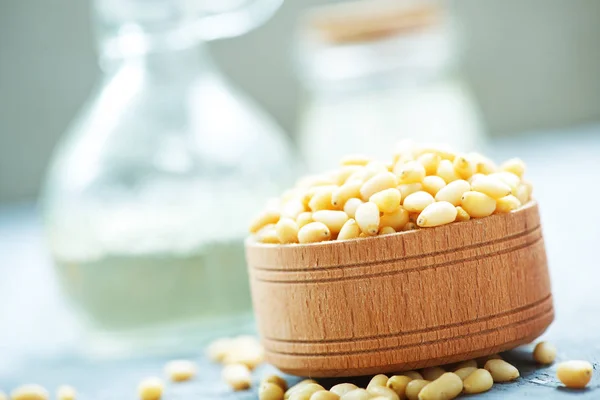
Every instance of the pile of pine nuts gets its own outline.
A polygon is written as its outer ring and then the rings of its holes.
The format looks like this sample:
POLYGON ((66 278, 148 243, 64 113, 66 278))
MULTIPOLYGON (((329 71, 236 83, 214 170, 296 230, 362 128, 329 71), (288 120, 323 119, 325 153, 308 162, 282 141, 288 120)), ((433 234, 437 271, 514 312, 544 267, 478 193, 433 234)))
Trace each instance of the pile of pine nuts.
POLYGON ((478 360, 483 368, 478 368, 478 361, 474 360, 465 361, 450 367, 434 367, 426 368, 420 371, 410 371, 389 377, 383 374, 379 374, 373 377, 365 388, 361 388, 351 383, 340 383, 327 390, 313 380, 304 380, 288 389, 281 387, 276 389, 269 383, 262 382, 259 391, 259 400, 401 400, 424 400, 437 399, 448 400, 456 397, 462 393, 473 394, 485 392, 492 388, 494 382, 505 382, 519 378, 519 372, 497 355, 478 360))
POLYGON ((345 240, 437 226, 516 210, 531 199, 532 185, 524 179, 525 165, 520 159, 511 159, 498 166, 488 158, 478 153, 457 153, 443 146, 417 145, 411 142, 402 142, 389 163, 372 160, 363 156, 349 156, 342 159, 338 169, 321 174, 305 177, 279 198, 270 200, 265 209, 252 222, 249 230, 259 242, 277 244, 310 243, 334 240, 345 240))
MULTIPOLYGON (((285 379, 276 375, 270 375, 262 378, 258 391, 259 400, 445 400, 453 399, 462 394, 476 394, 485 392, 491 389, 495 383, 511 382, 519 378, 520 374, 516 368, 496 354, 478 359, 465 361, 450 365, 425 368, 419 371, 410 371, 391 376, 380 374, 374 376, 365 388, 361 388, 352 383, 343 383, 332 386, 328 390, 313 379, 306 379, 289 388, 285 379)), ((221 339, 212 343, 208 349, 208 355, 213 361, 224 363, 223 379, 234 390, 244 390, 251 387, 250 369, 242 364, 228 364, 226 360, 229 354, 239 352, 235 345, 236 341, 231 339, 221 339)), ((571 388, 583 388, 590 382, 592 371, 592 365, 584 361, 569 361, 558 365, 557 376, 564 385, 571 388)), ((535 346, 533 357, 536 362, 545 365, 552 364, 556 356, 556 348, 548 342, 540 342, 535 346)))
MULTIPOLYGON (((464 361, 453 365, 425 368, 419 371, 409 371, 388 377, 383 374, 375 375, 364 389, 352 383, 340 383, 327 389, 312 379, 306 379, 289 388, 285 379, 276 375, 265 376, 260 382, 258 392, 259 400, 448 400, 458 397, 461 393, 468 394, 482 393, 491 389, 495 383, 509 382, 518 379, 520 375, 517 369, 497 355, 493 355, 475 360, 464 361)), ((254 337, 241 336, 236 338, 220 339, 214 342, 208 347, 207 354, 211 360, 224 364, 222 375, 225 382, 235 391, 249 389, 252 385, 252 370, 264 361, 262 347, 254 337)), ((557 364, 557 377, 567 388, 582 389, 591 381, 593 366, 587 361, 573 360, 557 364)), ((165 364, 165 373, 172 382, 180 382, 194 378, 197 371, 196 363, 186 360, 174 360, 165 364)), ((45 388, 36 384, 25 384, 11 391, 10 400, 49 400, 49 394, 45 388)), ((155 377, 150 377, 141 381, 138 387, 138 395, 141 400, 159 400, 163 396, 164 386, 162 379, 155 377)), ((540 364, 547 365, 553 363, 557 352, 555 347, 547 342, 539 342, 533 352, 533 359, 540 364)), ((56 399, 61 400, 76 400, 76 391, 72 386, 64 385, 58 388, 56 399)), ((0 400, 8 400, 7 396, 0 390, 0 400)))

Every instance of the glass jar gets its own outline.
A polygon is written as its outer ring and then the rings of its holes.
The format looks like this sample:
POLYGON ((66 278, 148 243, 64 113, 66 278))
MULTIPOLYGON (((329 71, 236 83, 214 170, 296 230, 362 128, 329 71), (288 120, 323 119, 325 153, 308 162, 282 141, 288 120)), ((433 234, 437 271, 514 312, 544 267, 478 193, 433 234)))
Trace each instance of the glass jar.
POLYGON ((342 156, 352 153, 361 153, 376 157, 388 157, 394 144, 403 139, 414 139, 419 141, 448 143, 459 149, 466 151, 476 147, 483 134, 478 109, 469 89, 459 74, 457 66, 457 46, 450 21, 441 5, 435 2, 418 2, 374 0, 340 3, 313 9, 304 20, 299 38, 298 69, 306 94, 299 121, 299 143, 308 166, 318 170, 333 167, 342 156))
MULTIPOLYGON (((247 97, 233 88, 214 66, 202 39, 242 32, 238 19, 245 15, 246 30, 267 14, 265 9, 274 10, 273 2, 263 0, 246 3, 248 15, 237 9, 227 14, 221 9, 215 14, 186 9, 193 2, 157 0, 96 0, 103 79, 55 151, 43 196, 45 225, 52 254, 64 290, 88 323, 95 352, 167 351, 194 346, 214 335, 232 334, 252 328, 251 307, 243 246, 251 214, 260 208, 267 197, 278 192, 294 178, 293 153, 281 129, 247 97), (216 23, 217 31, 201 26, 216 23), (228 29, 226 21, 238 24, 228 29), (233 19, 211 20, 220 16, 233 19)), ((217 2, 197 2, 208 6, 217 2)))

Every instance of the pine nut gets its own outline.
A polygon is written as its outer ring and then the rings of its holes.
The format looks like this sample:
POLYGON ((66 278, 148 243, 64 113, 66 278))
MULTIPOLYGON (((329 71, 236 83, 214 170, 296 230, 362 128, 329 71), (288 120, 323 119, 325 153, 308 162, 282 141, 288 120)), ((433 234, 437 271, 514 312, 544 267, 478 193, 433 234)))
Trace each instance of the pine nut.
POLYGON ((405 372, 402 372, 401 375, 406 376, 414 380, 420 379, 418 380, 424 380, 423 376, 418 372, 416 371, 409 371, 405 372))
POLYGON ((310 400, 339 400, 340 396, 332 392, 326 390, 323 390, 316 392, 311 395, 310 400))
POLYGON ((497 200, 496 208, 495 213, 507 213, 517 209, 522 205, 519 199, 512 195, 508 195, 497 200))
POLYGON ((321 222, 313 222, 306 225, 299 229, 298 234, 299 243, 312 243, 324 241, 331 239, 331 232, 327 226, 321 222))
POLYGON ((356 154, 352 154, 354 155, 348 155, 342 158, 340 162, 341 165, 356 165, 363 166, 368 164, 371 160, 370 158, 364 155, 356 154))
POLYGON ((422 164, 425 169, 426 175, 433 175, 436 173, 438 165, 442 158, 437 154, 433 153, 425 153, 417 158, 417 161, 422 164))
POLYGON ((233 340, 229 338, 223 338, 212 341, 209 345, 206 352, 208 357, 211 361, 218 362, 222 362, 225 358, 230 349, 231 349, 233 340))
MULTIPOLYGON (((370 383, 366 390, 374 397, 382 397, 388 400, 399 400, 399 397, 394 390, 391 389, 386 386, 376 385, 371 386, 370 383)), ((387 384, 387 378, 386 381, 387 384)))
POLYGON ((321 210, 313 213, 312 217, 314 221, 323 223, 327 226, 332 234, 336 234, 340 232, 341 229, 348 219, 348 215, 344 211, 326 210, 321 210))
POLYGON ((520 375, 518 370, 512 365, 503 360, 492 359, 487 361, 484 368, 489 371, 492 377, 494 382, 506 382, 511 381, 517 379, 520 375))
POLYGON ((354 165, 349 165, 347 166, 343 166, 332 174, 332 179, 338 186, 342 186, 348 179, 351 176, 359 171, 363 170, 363 167, 354 165))
POLYGON ((251 233, 256 233, 265 226, 269 224, 274 224, 278 222, 280 215, 278 211, 272 210, 267 210, 262 213, 256 217, 250 225, 249 229, 251 233))
POLYGON ((337 189, 337 186, 333 185, 328 185, 326 186, 318 186, 307 188, 304 192, 300 198, 302 202, 306 209, 309 209, 309 204, 311 200, 316 193, 320 191, 331 190, 333 191, 337 189))
POLYGON ((419 191, 409 195, 409 196, 404 199, 403 206, 408 212, 420 212, 424 210, 427 206, 435 202, 435 200, 432 195, 424 191, 419 191))
POLYGON ((485 392, 491 389, 494 381, 489 371, 485 369, 477 369, 468 376, 464 381, 464 392, 470 394, 475 394, 485 392))
POLYGON ((438 201, 427 206, 419 215, 417 221, 417 225, 421 227, 434 227, 450 223, 455 221, 457 214, 456 207, 450 203, 445 201, 438 201))
POLYGON ((301 199, 292 199, 284 203, 281 210, 281 218, 285 217, 290 218, 295 220, 299 214, 306 211, 304 203, 301 199))
POLYGON ((138 389, 138 395, 141 400, 159 400, 162 396, 164 388, 163 382, 160 378, 156 377, 149 377, 140 382, 138 389))
POLYGON ((478 364, 481 368, 483 368, 487 362, 487 361, 495 359, 500 360, 502 360, 502 357, 498 354, 494 354, 490 355, 478 358, 476 360, 478 364))
POLYGON ((394 167, 394 172, 398 177, 398 183, 403 184, 416 183, 421 182, 426 175, 425 167, 421 163, 417 161, 410 161, 405 163, 403 162, 398 162, 394 167))
POLYGON ((464 193, 461 200, 461 205, 464 210, 472 217, 477 218, 485 217, 491 215, 495 211, 496 207, 496 200, 482 193, 474 191, 470 191, 464 193))
POLYGON ((369 199, 369 201, 375 203, 378 207, 381 212, 388 213, 393 211, 397 209, 401 202, 401 195, 400 191, 396 188, 389 188, 376 193, 372 195, 369 199))
POLYGON ((423 186, 423 190, 429 193, 434 197, 440 190, 446 186, 446 182, 442 178, 438 176, 433 175, 431 176, 426 176, 423 180, 422 184, 423 186))
POLYGON ((330 392, 334 393, 341 397, 342 396, 347 393, 358 388, 356 385, 349 383, 343 383, 335 385, 334 386, 330 388, 330 392))
POLYGON ((368 390, 373 387, 376 386, 381 386, 385 387, 389 378, 386 375, 382 374, 378 374, 373 377, 368 384, 366 389, 368 390))
POLYGON ((392 227, 388 226, 385 226, 379 229, 378 235, 384 235, 396 233, 396 232, 392 227))
POLYGON ((275 231, 280 243, 286 244, 287 243, 298 243, 298 233, 299 227, 295 220, 288 218, 281 218, 275 226, 275 231))
POLYGON ((471 190, 471 185, 466 181, 461 179, 451 182, 441 189, 435 196, 435 201, 446 201, 456 206, 461 205, 461 199, 463 194, 471 190))
POLYGON ((318 383, 315 380, 311 379, 306 379, 304 380, 299 382, 288 389, 284 394, 284 399, 288 399, 294 392, 299 390, 302 387, 309 384, 314 384, 318 383))
POLYGON ((456 370, 453 372, 457 375, 464 381, 470 374, 477 370, 477 367, 469 366, 467 367, 463 367, 456 370))
POLYGON ((261 383, 270 383, 278 385, 284 392, 286 391, 288 386, 286 380, 279 376, 274 374, 266 376, 262 379, 261 383))
POLYGON ((463 179, 467 179, 471 177, 476 171, 476 164, 470 160, 468 156, 464 154, 459 154, 454 158, 453 164, 455 172, 459 177, 463 179))
POLYGON ((356 210, 355 219, 360 228, 362 232, 368 235, 375 235, 378 233, 380 220, 380 212, 376 204, 369 202, 367 202, 360 205, 356 210))
POLYGON ((252 370, 264 362, 264 351, 261 345, 253 337, 249 338, 241 336, 235 339, 234 340, 232 349, 227 353, 223 361, 226 364, 244 364, 251 370, 252 370))
POLYGON ((169 377, 171 381, 176 382, 186 381, 192 378, 196 375, 197 370, 197 366, 194 362, 186 360, 174 360, 168 362, 165 366, 165 374, 169 377))
POLYGON ((267 382, 263 382, 259 388, 258 395, 259 400, 284 400, 284 390, 280 386, 275 383, 267 382))
POLYGON ((550 343, 544 341, 537 344, 534 349, 533 354, 534 359, 537 363, 544 364, 551 364, 555 361, 557 351, 555 346, 550 343))
POLYGON ((394 375, 388 379, 386 386, 391 389, 399 396, 400 400, 406 400, 406 388, 409 382, 413 380, 410 377, 401 375, 394 375))
POLYGON ((392 227, 396 232, 401 231, 406 224, 409 220, 409 213, 401 205, 397 209, 390 213, 384 213, 380 218, 380 226, 388 226, 392 227))
POLYGON ((422 390, 425 387, 431 382, 427 380, 417 379, 415 379, 408 383, 407 387, 406 388, 406 395, 408 399, 409 400, 419 400, 419 394, 422 390))
POLYGON ((410 195, 411 194, 422 190, 424 188, 423 187, 422 183, 413 183, 409 184, 402 184, 397 186, 398 191, 399 190, 401 194, 401 198, 404 199, 410 195))
POLYGON ((452 162, 448 160, 444 159, 439 162, 437 170, 436 175, 442 178, 447 184, 461 178, 456 174, 456 173, 452 162))
POLYGON ((446 372, 443 368, 439 367, 429 367, 421 370, 421 374, 422 374, 425 380, 433 381, 440 377, 441 376, 446 372))
POLYGON ((476 180, 482 177, 486 177, 486 175, 479 173, 475 173, 477 174, 472 175, 467 181, 471 184, 476 180))
POLYGON ((471 152, 469 156, 476 166, 476 172, 478 173, 487 175, 495 172, 499 169, 494 162, 490 159, 486 157, 479 153, 471 152))
POLYGON ((45 388, 40 385, 36 384, 25 384, 14 389, 11 393, 11 400, 49 400, 49 393, 45 388))
POLYGON ((451 372, 445 373, 422 389, 418 396, 419 400, 451 400, 458 396, 463 391, 463 381, 455 374, 451 372))
POLYGON ((593 368, 589 362, 580 360, 572 360, 558 364, 557 369, 557 377, 564 385, 570 388, 576 388, 580 389, 585 387, 591 380, 593 368))
POLYGON ((321 385, 314 383, 309 383, 302 386, 289 395, 289 400, 310 400, 311 396, 315 393, 320 391, 325 390, 321 385))
POLYGON ((398 184, 396 176, 390 172, 383 172, 375 175, 365 182, 360 189, 360 192, 362 200, 367 201, 374 194, 383 190, 396 187, 398 184))
POLYGON ((446 160, 453 161, 456 156, 455 152, 451 148, 449 145, 440 143, 436 143, 430 144, 419 145, 416 151, 418 154, 429 153, 427 152, 438 154, 442 159, 446 160))
POLYGON ((526 204, 530 200, 531 194, 531 186, 527 184, 520 184, 517 189, 516 196, 522 204, 526 204))
POLYGON ((296 220, 299 229, 308 224, 309 223, 314 222, 312 218, 312 212, 304 212, 300 214, 299 214, 296 220))
POLYGON ((371 399, 372 395, 367 391, 365 389, 361 389, 359 388, 346 393, 345 394, 341 396, 340 400, 367 400, 371 399))
POLYGON ((462 207, 458 206, 456 207, 457 213, 456 221, 458 222, 462 221, 466 221, 470 220, 470 216, 462 207))
POLYGON ((264 227, 256 233, 256 237, 259 242, 271 244, 279 244, 279 238, 276 231, 276 224, 269 224, 264 227))
POLYGON ((522 177, 526 169, 525 164, 521 159, 517 158, 512 158, 503 163, 500 168, 501 170, 509 172, 514 174, 518 176, 518 177, 522 177))
POLYGON ((56 393, 57 400, 75 400, 77 396, 77 394, 75 388, 69 385, 61 385, 57 390, 57 395, 56 393))
POLYGON ((493 178, 497 178, 501 180, 508 185, 511 189, 511 193, 516 193, 518 186, 520 182, 520 178, 516 175, 510 172, 504 171, 500 171, 502 172, 498 172, 488 175, 488 176, 493 178))
POLYGON ((338 235, 337 240, 344 240, 355 239, 359 237, 361 232, 359 227, 355 220, 351 218, 352 219, 348 219, 341 229, 338 235))
POLYGON ((326 210, 331 208, 333 191, 336 190, 336 187, 324 186, 326 187, 319 188, 310 199, 308 206, 313 212, 321 210, 326 210))
POLYGON ((472 181, 471 185, 471 189, 485 194, 495 199, 498 199, 507 196, 511 194, 511 189, 509 185, 497 178, 486 176, 482 176, 472 181))
POLYGON ((357 180, 353 180, 345 183, 340 187, 333 191, 331 199, 331 204, 336 207, 343 207, 347 201, 351 198, 358 197, 360 194, 360 190, 363 185, 361 181, 357 180))
POLYGON ((225 382, 235 391, 245 390, 251 387, 251 374, 250 370, 246 365, 242 364, 228 364, 223 368, 222 373, 222 377, 225 382))
POLYGON ((344 206, 344 212, 351 218, 355 218, 356 209, 364 202, 361 199, 357 198, 352 198, 347 201, 346 202, 344 206))
POLYGON ((347 178, 345 183, 353 181, 358 181, 363 183, 374 175, 372 171, 368 171, 365 167, 359 167, 361 168, 352 174, 347 178))

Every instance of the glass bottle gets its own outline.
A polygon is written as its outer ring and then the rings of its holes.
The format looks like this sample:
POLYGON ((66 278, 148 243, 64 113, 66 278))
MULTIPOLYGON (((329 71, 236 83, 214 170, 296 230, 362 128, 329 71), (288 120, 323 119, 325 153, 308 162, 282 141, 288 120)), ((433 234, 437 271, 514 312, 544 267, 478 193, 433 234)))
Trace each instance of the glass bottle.
POLYGON ((294 178, 294 155, 284 134, 268 115, 229 84, 210 59, 203 39, 239 34, 264 20, 279 3, 268 0, 241 2, 141 0, 95 0, 103 79, 55 151, 43 195, 45 225, 51 250, 62 287, 88 324, 94 352, 162 351, 194 346, 212 336, 237 333, 252 328, 251 309, 243 246, 248 221, 270 195, 277 193, 294 178))
POLYGON ((299 143, 307 165, 319 170, 333 167, 342 156, 351 153, 359 153, 377 157, 388 157, 393 146, 402 139, 448 143, 461 150, 471 150, 484 137, 478 107, 458 69, 458 46, 450 19, 440 3, 431 1, 366 0, 319 7, 313 9, 303 21, 298 49, 299 74, 306 92, 299 119, 299 143))

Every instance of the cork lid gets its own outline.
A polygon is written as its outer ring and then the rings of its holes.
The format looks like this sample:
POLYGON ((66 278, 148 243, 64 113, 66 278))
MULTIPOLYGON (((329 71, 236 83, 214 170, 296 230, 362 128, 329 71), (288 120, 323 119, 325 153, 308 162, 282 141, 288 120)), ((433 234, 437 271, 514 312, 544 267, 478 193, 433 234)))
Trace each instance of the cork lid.
POLYGON ((376 40, 388 36, 404 33, 408 33, 435 25, 443 18, 443 8, 439 2, 426 0, 359 0, 314 7, 309 10, 303 22, 304 27, 320 36, 321 40, 333 43, 343 43, 376 40))

